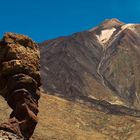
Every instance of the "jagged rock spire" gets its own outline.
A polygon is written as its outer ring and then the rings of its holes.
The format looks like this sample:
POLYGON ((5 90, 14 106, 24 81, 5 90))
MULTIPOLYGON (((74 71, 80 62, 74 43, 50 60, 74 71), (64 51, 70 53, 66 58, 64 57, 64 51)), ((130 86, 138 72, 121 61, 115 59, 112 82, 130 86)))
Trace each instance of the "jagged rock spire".
POLYGON ((6 33, 3 38, 0 42, 0 81, 4 81, 3 82, 0 86, 0 92, 3 97, 4 97, 8 104, 13 110, 13 111, 10 116, 10 118, 7 122, 0 125, 0 130, 11 132, 17 135, 22 137, 27 140, 31 137, 38 121, 37 116, 39 110, 38 109, 38 101, 40 97, 40 93, 39 88, 40 84, 40 80, 39 67, 40 69, 39 60, 39 51, 38 51, 36 43, 35 43, 29 38, 23 35, 16 34, 12 33, 6 33))

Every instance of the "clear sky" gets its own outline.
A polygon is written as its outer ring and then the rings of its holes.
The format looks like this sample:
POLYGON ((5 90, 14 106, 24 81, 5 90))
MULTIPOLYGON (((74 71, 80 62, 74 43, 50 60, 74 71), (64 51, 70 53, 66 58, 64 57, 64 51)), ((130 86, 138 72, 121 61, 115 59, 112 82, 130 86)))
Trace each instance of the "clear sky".
POLYGON ((68 35, 73 33, 89 29, 95 26, 101 22, 105 19, 113 18, 117 18, 122 21, 128 23, 140 23, 140 0, 0 0, 0 37, 5 32, 14 32, 24 34, 29 36, 36 41, 40 42, 49 39, 54 38, 60 36, 68 35))

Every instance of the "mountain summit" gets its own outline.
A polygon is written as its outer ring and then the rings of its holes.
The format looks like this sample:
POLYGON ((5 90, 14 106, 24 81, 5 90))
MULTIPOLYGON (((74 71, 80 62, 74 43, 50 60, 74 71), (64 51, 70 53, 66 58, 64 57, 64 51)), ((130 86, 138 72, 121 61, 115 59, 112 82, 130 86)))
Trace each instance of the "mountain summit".
POLYGON ((107 19, 101 23, 96 27, 92 28, 91 31, 93 30, 94 31, 96 29, 101 29, 99 30, 103 29, 101 30, 106 29, 110 29, 114 27, 114 28, 118 28, 122 26, 123 25, 124 25, 126 24, 122 22, 117 19, 113 18, 114 19, 107 19))
POLYGON ((100 24, 99 26, 102 26, 104 29, 107 28, 115 27, 119 27, 125 24, 125 23, 122 22, 117 19, 113 18, 111 19, 107 19, 100 24))

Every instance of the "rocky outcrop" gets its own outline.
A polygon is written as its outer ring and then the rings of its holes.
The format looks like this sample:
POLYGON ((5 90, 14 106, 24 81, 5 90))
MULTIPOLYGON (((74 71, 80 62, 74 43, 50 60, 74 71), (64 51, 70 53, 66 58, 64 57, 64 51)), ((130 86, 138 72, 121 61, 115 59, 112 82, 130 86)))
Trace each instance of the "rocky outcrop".
POLYGON ((39 66, 40 68, 39 61, 39 55, 38 46, 29 38, 23 35, 16 34, 12 33, 6 33, 3 38, 0 42, 0 81, 2 81, 0 87, 0 94, 4 97, 8 104, 13 110, 8 121, 0 125, 0 130, 1 130, 16 134, 17 136, 22 137, 25 139, 29 139, 32 135, 36 126, 38 119, 37 120, 38 108, 38 101, 40 97, 40 90, 39 92, 40 81, 39 66))

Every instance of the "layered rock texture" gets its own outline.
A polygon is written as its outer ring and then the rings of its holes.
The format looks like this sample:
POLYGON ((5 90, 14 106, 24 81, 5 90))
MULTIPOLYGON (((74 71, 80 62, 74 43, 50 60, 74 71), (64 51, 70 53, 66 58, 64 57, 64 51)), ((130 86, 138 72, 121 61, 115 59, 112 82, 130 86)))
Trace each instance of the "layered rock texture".
POLYGON ((12 33, 6 33, 3 38, 0 42, 0 82, 1 80, 0 89, 0 94, 4 97, 8 104, 12 109, 13 110, 8 121, 4 123, 1 124, 0 127, 1 132, 6 130, 5 135, 10 135, 11 132, 12 133, 16 135, 16 136, 22 139, 23 138, 27 140, 32 136, 38 120, 37 118, 38 110, 38 101, 40 97, 40 90, 39 92, 40 81, 39 66, 40 68, 39 61, 39 53, 37 44, 36 44, 29 38, 23 35, 16 34, 12 33))
POLYGON ((96 108, 106 112, 118 114, 126 114, 140 117, 140 64, 139 60, 140 54, 140 24, 126 24, 116 19, 112 19, 110 20, 106 20, 98 26, 87 31, 82 32, 74 34, 70 36, 62 37, 47 41, 40 44, 41 52, 41 69, 42 83, 45 90, 51 94, 56 95, 72 100, 74 100, 88 104, 96 108))

